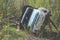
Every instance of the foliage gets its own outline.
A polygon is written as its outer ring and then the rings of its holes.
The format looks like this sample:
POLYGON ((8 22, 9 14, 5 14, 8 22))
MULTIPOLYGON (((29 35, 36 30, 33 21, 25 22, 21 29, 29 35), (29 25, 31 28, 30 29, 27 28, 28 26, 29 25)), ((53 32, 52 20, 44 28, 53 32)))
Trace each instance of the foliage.
MULTIPOLYGON (((16 28, 14 28, 10 27, 10 24, 15 24, 16 20, 16 19, 20 18, 22 11, 21 13, 22 7, 20 1, 21 0, 0 0, 0 22, 4 23, 3 29, 0 31, 0 40, 2 39, 5 40, 23 40, 25 36, 26 37, 25 33, 26 34, 27 33, 21 30, 18 32, 17 33, 16 28)), ((60 30, 60 0, 23 0, 28 2, 26 2, 26 5, 28 5, 32 6, 36 8, 41 7, 45 7, 49 9, 49 11, 50 9, 52 14, 51 18, 54 22, 58 28, 59 32, 60 30)), ((46 28, 48 30, 49 29, 48 26, 48 24, 46 28)), ((53 27, 52 29, 55 31, 53 27)), ((14 25, 14 27, 15 27, 15 26, 14 25)))
POLYGON ((2 30, 0 32, 0 40, 22 40, 28 36, 30 35, 28 33, 21 30, 20 31, 16 31, 16 28, 10 27, 8 26, 10 25, 4 25, 2 30))

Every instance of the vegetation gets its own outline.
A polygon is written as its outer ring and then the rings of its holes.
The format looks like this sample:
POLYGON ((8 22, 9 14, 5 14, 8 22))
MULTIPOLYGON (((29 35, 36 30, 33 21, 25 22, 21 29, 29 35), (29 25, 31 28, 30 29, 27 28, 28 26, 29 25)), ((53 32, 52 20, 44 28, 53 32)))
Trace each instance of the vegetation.
MULTIPOLYGON (((30 5, 36 8, 41 7, 45 7, 49 9, 49 11, 50 9, 52 14, 51 18, 56 25, 58 29, 58 31, 56 31, 54 27, 51 25, 54 32, 59 32, 60 30, 60 0, 21 0, 23 1, 19 0, 0 0, 0 40, 24 40, 25 37, 30 35, 25 31, 19 30, 21 31, 17 32, 15 27, 17 26, 15 24, 17 19, 20 19, 20 17, 22 13, 21 11, 23 6, 26 5, 30 5), (11 26, 12 24, 13 26, 11 26), (16 26, 14 26, 14 25, 15 25, 16 26), (28 35, 25 35, 26 34, 28 35)), ((48 24, 46 28, 48 31, 50 30, 48 26, 48 24)))

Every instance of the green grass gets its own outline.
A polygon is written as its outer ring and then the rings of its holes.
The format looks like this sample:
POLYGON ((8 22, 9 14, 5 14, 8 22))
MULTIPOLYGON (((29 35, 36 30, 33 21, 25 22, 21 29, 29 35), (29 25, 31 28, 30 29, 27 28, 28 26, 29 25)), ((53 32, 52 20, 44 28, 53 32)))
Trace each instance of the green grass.
MULTIPOLYGON (((16 31, 17 29, 13 27, 9 27, 9 26, 10 25, 6 26, 7 25, 3 26, 3 28, 0 32, 0 40, 23 40, 27 38, 32 37, 32 34, 29 34, 26 30, 22 30, 16 31)), ((49 26, 46 27, 48 31, 51 30, 47 27, 49 26)), ((53 31, 57 31, 53 28, 52 27, 53 31)))
POLYGON ((7 28, 3 28, 0 32, 0 40, 23 40, 27 37, 31 35, 29 34, 25 31, 22 30, 16 31, 16 28, 8 27, 7 28))

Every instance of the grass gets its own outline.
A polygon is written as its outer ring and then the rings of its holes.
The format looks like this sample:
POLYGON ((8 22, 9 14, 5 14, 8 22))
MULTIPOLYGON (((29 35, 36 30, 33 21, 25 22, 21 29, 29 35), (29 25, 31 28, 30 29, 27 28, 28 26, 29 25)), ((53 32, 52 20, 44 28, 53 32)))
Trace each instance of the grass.
MULTIPOLYGON (((0 40, 26 40, 24 39, 31 37, 29 38, 35 37, 33 35, 28 33, 26 30, 22 30, 16 31, 16 28, 7 26, 5 26, 7 25, 3 26, 3 28, 0 32, 0 40)), ((49 26, 45 27, 48 29, 46 30, 51 30, 47 27, 49 26)), ((57 31, 53 28, 52 27, 53 31, 57 31)))
POLYGON ((27 37, 31 35, 29 34, 25 31, 22 30, 16 31, 16 28, 8 27, 7 28, 3 28, 0 32, 0 40, 23 40, 27 37))

